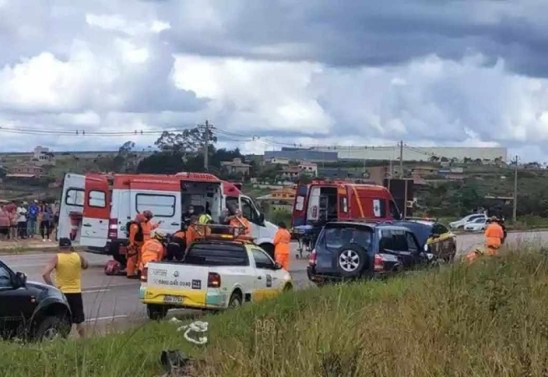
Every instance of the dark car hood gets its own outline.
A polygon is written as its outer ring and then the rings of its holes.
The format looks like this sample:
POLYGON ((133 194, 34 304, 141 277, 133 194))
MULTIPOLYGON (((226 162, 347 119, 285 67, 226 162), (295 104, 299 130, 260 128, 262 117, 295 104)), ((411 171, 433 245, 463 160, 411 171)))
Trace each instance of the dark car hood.
POLYGON ((26 288, 34 292, 37 297, 41 299, 47 297, 55 297, 64 300, 62 292, 58 288, 42 283, 31 281, 26 282, 26 288))

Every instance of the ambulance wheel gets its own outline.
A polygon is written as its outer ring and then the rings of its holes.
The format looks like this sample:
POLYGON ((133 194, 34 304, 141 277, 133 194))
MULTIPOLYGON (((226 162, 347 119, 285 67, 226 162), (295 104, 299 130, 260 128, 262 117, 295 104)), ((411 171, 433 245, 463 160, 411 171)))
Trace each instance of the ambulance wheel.
POLYGON ((148 304, 147 305, 147 312, 149 319, 154 320, 159 320, 163 319, 167 316, 168 308, 168 307, 162 305, 148 304))

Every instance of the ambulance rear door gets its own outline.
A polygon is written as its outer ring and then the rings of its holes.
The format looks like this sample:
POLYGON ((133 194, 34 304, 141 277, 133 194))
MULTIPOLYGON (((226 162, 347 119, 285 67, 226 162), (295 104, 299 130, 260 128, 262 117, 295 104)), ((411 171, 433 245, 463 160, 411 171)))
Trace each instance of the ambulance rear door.
POLYGON ((57 233, 58 239, 63 238, 69 238, 76 242, 79 241, 81 221, 84 206, 85 188, 85 176, 77 174, 69 173, 65 174, 59 212, 59 223, 57 233))
POLYGON ((298 186, 296 192, 292 215, 292 227, 306 225, 307 219, 307 214, 308 192, 309 186, 304 184, 298 186))
POLYGON ((85 198, 82 223, 82 228, 80 244, 85 246, 102 248, 106 246, 108 234, 110 213, 110 193, 108 179, 106 175, 95 174, 86 176, 85 181, 85 198))

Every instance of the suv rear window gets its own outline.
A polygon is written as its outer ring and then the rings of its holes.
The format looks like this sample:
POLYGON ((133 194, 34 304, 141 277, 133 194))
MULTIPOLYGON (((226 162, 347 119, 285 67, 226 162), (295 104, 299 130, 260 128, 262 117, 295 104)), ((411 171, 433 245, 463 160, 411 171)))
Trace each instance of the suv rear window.
POLYGON ((324 244, 328 249, 335 250, 340 249, 344 244, 355 243, 367 249, 371 246, 372 231, 368 228, 349 226, 338 226, 334 227, 325 228, 323 236, 324 244))
POLYGON ((182 263, 196 265, 219 266, 249 266, 249 261, 247 253, 244 246, 235 244, 198 243, 194 243, 191 247, 184 259, 182 263))

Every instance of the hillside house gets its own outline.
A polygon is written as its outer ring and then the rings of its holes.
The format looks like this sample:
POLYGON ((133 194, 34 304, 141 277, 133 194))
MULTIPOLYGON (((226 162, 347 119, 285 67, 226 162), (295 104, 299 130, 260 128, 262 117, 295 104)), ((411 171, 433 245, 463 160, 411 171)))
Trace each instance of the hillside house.
POLYGON ((235 158, 231 161, 225 161, 221 162, 221 166, 222 170, 228 174, 241 175, 245 176, 249 176, 250 172, 251 165, 243 162, 241 158, 235 158))
POLYGON ((318 170, 317 164, 312 162, 311 162, 304 161, 300 162, 298 166, 301 170, 302 173, 305 173, 309 175, 314 177, 317 176, 318 170))

